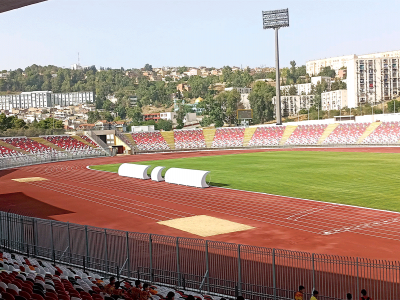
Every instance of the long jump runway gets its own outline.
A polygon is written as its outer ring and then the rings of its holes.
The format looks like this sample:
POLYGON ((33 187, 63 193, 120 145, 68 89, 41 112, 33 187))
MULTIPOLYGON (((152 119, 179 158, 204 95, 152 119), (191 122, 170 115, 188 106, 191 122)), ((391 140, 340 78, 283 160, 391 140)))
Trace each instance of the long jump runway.
MULTIPOLYGON (((228 233, 206 237, 212 240, 319 253, 365 257, 377 259, 400 260, 400 213, 301 199, 215 187, 201 189, 143 180, 120 177, 116 174, 86 169, 88 165, 115 163, 198 156, 243 153, 244 149, 236 151, 214 151, 156 154, 89 159, 32 166, 0 172, 0 181, 2 188, 0 192, 1 209, 21 214, 101 227, 140 232, 199 238, 197 235, 163 225, 158 222, 204 215, 239 223, 253 228, 248 230, 228 233), (25 178, 40 177, 47 180, 38 181, 18 182, 11 179, 25 178)), ((324 151, 400 152, 397 148, 347 149, 317 149, 324 151)), ((268 150, 249 150, 253 151, 270 151, 268 150)), ((301 149, 307 151, 316 149, 301 149)))

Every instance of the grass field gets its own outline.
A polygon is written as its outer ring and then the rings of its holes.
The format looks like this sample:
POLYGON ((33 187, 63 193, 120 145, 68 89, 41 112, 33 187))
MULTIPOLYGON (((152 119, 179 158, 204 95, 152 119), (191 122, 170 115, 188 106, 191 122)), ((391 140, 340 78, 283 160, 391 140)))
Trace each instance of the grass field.
MULTIPOLYGON (((175 159, 140 162, 140 164, 148 164, 153 167, 158 166, 198 169, 212 171, 207 179, 212 185, 222 186, 237 189, 325 201, 396 211, 400 211, 400 154, 339 152, 293 151, 280 151, 278 152, 265 152, 175 159)), ((92 169, 116 172, 120 164, 91 166, 92 169)))

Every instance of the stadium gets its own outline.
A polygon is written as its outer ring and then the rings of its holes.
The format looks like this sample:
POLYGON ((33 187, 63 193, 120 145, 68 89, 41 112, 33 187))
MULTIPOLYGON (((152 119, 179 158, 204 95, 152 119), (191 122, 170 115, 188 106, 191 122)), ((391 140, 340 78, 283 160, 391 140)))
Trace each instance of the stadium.
POLYGON ((398 229, 399 219, 395 175, 400 127, 397 121, 359 123, 350 121, 327 124, 235 127, 212 129, 180 130, 166 132, 114 133, 125 153, 128 148, 137 155, 118 155, 100 146, 102 139, 101 132, 83 132, 77 135, 7 138, 1 138, 2 166, 1 177, 2 187, 1 240, 5 255, 19 255, 7 260, 11 269, 26 270, 28 261, 35 266, 35 260, 44 261, 50 273, 57 267, 73 267, 76 271, 107 278, 112 275, 122 278, 137 278, 154 284, 161 290, 175 289, 201 298, 242 295, 247 299, 290 299, 299 284, 304 285, 308 294, 314 289, 323 290, 322 299, 339 299, 349 291, 354 293, 365 287, 375 299, 396 299, 398 295, 399 258, 396 249, 399 240, 398 229), (154 167, 199 169, 210 171, 206 179, 209 189, 120 176, 116 173, 122 163, 152 166, 145 171, 150 175, 154 167))
MULTIPOLYGON (((154 299, 167 299, 167 293, 174 292, 177 299, 216 300, 225 299, 292 299, 299 286, 305 286, 304 300, 319 290, 318 299, 329 300, 343 299, 348 292, 356 295, 365 288, 373 300, 400 300, 400 255, 396 248, 400 245, 400 203, 397 180, 399 167, 400 119, 397 113, 358 117, 354 120, 322 120, 286 123, 280 126, 271 125, 129 132, 110 130, 78 131, 63 135, 4 137, 0 138, 0 290, 1 298, 7 300, 111 300, 116 299, 137 300, 131 293, 136 279, 150 286, 146 299, 152 294, 154 299), (111 277, 117 278, 118 286, 111 285, 111 277)), ((43 1, 20 1, 3 1, 0 12, 43 1)))

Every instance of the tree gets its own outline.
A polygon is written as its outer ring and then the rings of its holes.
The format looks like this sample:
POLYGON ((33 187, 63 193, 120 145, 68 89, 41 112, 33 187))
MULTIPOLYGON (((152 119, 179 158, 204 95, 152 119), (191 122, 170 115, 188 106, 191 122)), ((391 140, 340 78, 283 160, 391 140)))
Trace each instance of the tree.
POLYGON ((387 103, 387 108, 388 112, 392 112, 390 113, 396 112, 396 113, 400 112, 400 101, 398 100, 393 100, 388 102, 387 103))
POLYGON ((255 83, 251 92, 248 97, 251 107, 253 110, 253 122, 257 124, 258 123, 263 123, 266 121, 273 119, 273 108, 272 99, 275 95, 275 87, 272 86, 264 82, 260 81, 255 83))
POLYGON ((156 129, 159 130, 167 131, 171 131, 173 127, 173 124, 171 120, 169 120, 159 119, 156 124, 156 129))
POLYGON ((336 74, 335 70, 334 70, 330 68, 332 67, 328 66, 323 68, 322 69, 318 75, 319 76, 325 76, 333 78, 335 78, 336 74))
POLYGON ((206 115, 203 119, 202 126, 207 126, 213 123, 215 124, 215 127, 223 127, 224 123, 233 124, 236 122, 236 117, 238 106, 240 102, 241 98, 240 94, 235 88, 234 90, 222 92, 215 97, 213 97, 210 95, 203 101, 198 106, 204 109, 204 114, 206 115))
POLYGON ((144 70, 147 71, 153 71, 152 65, 148 64, 147 63, 144 67, 144 70))
POLYGON ((133 124, 135 125, 139 125, 139 124, 143 119, 142 112, 140 108, 141 107, 135 106, 137 107, 129 108, 127 111, 127 117, 132 120, 133 124))
POLYGON ((96 110, 94 111, 89 111, 88 114, 88 118, 87 122, 91 124, 92 124, 101 119, 100 113, 96 110))
POLYGON ((332 83, 331 88, 332 91, 336 90, 347 89, 347 87, 346 83, 342 81, 339 79, 335 79, 335 81, 336 82, 332 83))
POLYGON ((288 92, 290 96, 291 95, 297 95, 298 92, 296 87, 295 85, 291 85, 288 92))

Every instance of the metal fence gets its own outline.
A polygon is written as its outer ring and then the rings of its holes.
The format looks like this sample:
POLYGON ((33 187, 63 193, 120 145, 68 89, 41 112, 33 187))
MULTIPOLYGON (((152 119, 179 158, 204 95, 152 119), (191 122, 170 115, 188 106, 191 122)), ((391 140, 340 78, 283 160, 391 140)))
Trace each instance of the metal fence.
POLYGON ((81 159, 86 158, 101 157, 106 156, 110 156, 110 154, 100 149, 95 151, 63 151, 47 153, 33 154, 24 155, 16 156, 12 157, 0 158, 0 170, 4 169, 27 166, 30 165, 47 163, 60 161, 81 159))
POLYGON ((313 289, 318 289, 321 300, 344 299, 347 292, 353 293, 355 299, 359 294, 360 289, 365 288, 374 300, 400 300, 400 263, 388 261, 307 253, 212 241, 115 230, 35 218, 0 211, 0 244, 3 249, 60 263, 98 272, 106 276, 111 275, 133 278, 203 292, 233 296, 241 294, 247 299, 291 299, 299 285, 304 285, 309 296, 313 289))
POLYGON ((160 149, 150 150, 141 150, 139 149, 135 151, 139 154, 149 153, 162 152, 162 153, 169 152, 186 152, 208 150, 216 150, 214 151, 223 150, 238 150, 245 149, 249 150, 254 149, 281 149, 304 148, 365 148, 388 147, 399 147, 399 144, 395 144, 387 143, 386 144, 382 143, 383 144, 313 144, 305 145, 307 144, 276 145, 254 146, 225 147, 214 147, 192 148, 182 148, 171 150, 160 149))

